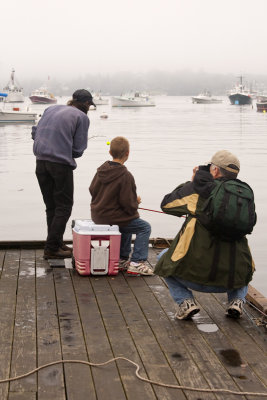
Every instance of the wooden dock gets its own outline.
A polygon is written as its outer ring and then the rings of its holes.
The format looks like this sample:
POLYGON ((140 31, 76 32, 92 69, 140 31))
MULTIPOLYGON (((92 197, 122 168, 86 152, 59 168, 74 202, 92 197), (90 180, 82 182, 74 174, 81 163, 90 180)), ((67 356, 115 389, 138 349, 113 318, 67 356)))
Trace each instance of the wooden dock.
MULTIPOLYGON (((171 385, 180 385, 194 388, 223 389, 234 391, 263 393, 267 395, 267 340, 266 319, 247 304, 244 317, 237 321, 224 317, 226 296, 196 293, 196 297, 201 306, 201 312, 190 321, 177 321, 174 316, 174 305, 164 281, 158 277, 129 277, 120 272, 118 276, 80 277, 74 269, 58 267, 53 269, 42 257, 43 250, 19 249, 0 249, 0 380, 21 375, 47 363, 62 360, 80 360, 98 364, 120 356, 129 359, 140 365, 140 375, 151 380, 171 385)), ((163 387, 141 381, 135 375, 135 367, 126 361, 118 360, 102 367, 94 367, 77 363, 52 365, 22 379, 0 384, 0 400, 125 400, 158 400, 266 399, 266 396, 238 395, 227 393, 207 393, 163 387)), ((156 250, 150 248, 150 263, 155 264, 156 250)))

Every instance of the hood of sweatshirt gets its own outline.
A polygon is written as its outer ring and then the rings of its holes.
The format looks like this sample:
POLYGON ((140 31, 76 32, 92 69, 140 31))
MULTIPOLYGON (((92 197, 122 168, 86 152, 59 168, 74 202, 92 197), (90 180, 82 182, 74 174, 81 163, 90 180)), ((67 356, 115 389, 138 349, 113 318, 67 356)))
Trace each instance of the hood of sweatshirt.
POLYGON ((103 183, 106 183, 111 182, 121 176, 127 173, 127 169, 124 165, 117 163, 109 161, 106 161, 105 163, 100 166, 97 170, 98 179, 103 183))

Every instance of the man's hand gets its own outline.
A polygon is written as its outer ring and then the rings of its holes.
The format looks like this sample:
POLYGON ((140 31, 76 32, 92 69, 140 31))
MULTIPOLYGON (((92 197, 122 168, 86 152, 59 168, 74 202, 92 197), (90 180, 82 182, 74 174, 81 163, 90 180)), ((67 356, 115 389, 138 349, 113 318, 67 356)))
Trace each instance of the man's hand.
POLYGON ((193 168, 193 174, 191 180, 192 181, 193 181, 196 173, 197 170, 198 172, 199 167, 197 166, 193 168))
POLYGON ((137 196, 137 201, 139 205, 141 202, 141 197, 139 196, 137 196))

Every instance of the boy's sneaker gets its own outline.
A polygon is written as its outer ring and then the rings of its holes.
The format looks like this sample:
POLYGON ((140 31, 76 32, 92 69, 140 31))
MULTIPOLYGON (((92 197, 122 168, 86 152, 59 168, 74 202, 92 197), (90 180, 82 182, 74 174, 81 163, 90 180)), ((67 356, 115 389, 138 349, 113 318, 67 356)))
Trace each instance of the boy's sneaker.
POLYGON ((230 303, 229 303, 228 307, 226 310, 226 314, 228 317, 235 318, 235 319, 240 318, 243 313, 243 307, 244 301, 240 299, 235 299, 230 303))
POLYGON ((176 312, 175 317, 180 320, 187 319, 191 318, 192 316, 200 311, 200 309, 193 298, 188 298, 190 299, 186 299, 180 304, 176 304, 176 312))
POLYGON ((130 263, 128 259, 127 260, 125 259, 121 259, 119 260, 118 269, 120 271, 127 271, 127 269, 129 265, 129 263, 130 263))
POLYGON ((144 261, 142 262, 137 263, 135 262, 130 262, 130 263, 127 270, 127 274, 131 275, 140 276, 140 275, 147 276, 153 276, 154 274, 153 269, 144 261))

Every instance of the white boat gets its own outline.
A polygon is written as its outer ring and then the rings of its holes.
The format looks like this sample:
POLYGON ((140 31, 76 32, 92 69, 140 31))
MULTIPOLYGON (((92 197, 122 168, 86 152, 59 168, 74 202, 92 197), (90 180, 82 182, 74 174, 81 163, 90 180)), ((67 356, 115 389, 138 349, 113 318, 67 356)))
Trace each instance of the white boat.
POLYGON ((204 104, 211 104, 222 103, 222 100, 217 98, 212 97, 211 93, 207 91, 206 91, 196 96, 192 97, 192 101, 193 103, 204 104))
POLYGON ((109 99, 107 97, 103 97, 101 93, 101 92, 97 93, 92 93, 93 99, 93 101, 96 106, 99 105, 108 105, 109 103, 109 99))
POLYGON ((3 90, 7 95, 8 96, 4 98, 4 102, 10 103, 13 102, 15 103, 20 102, 24 102, 24 97, 22 89, 18 83, 18 82, 15 81, 15 71, 13 68, 12 70, 10 78, 10 79, 7 84, 6 87, 3 88, 3 90))
POLYGON ((25 111, 21 111, 19 107, 13 107, 13 109, 11 110, 0 109, 0 123, 5 122, 3 123, 14 122, 12 123, 17 122, 17 123, 22 122, 34 122, 38 119, 38 114, 35 112, 25 111))
POLYGON ((261 94, 260 94, 256 97, 257 103, 266 103, 267 101, 267 94, 263 93, 261 94))
POLYGON ((140 107, 155 106, 155 102, 153 101, 149 95, 137 92, 133 92, 135 93, 125 94, 121 96, 113 96, 111 99, 111 103, 112 107, 140 107))
POLYGON ((47 87, 45 86, 43 86, 38 89, 34 90, 29 97, 32 103, 39 104, 56 104, 57 102, 57 100, 53 94, 49 92, 47 87))

